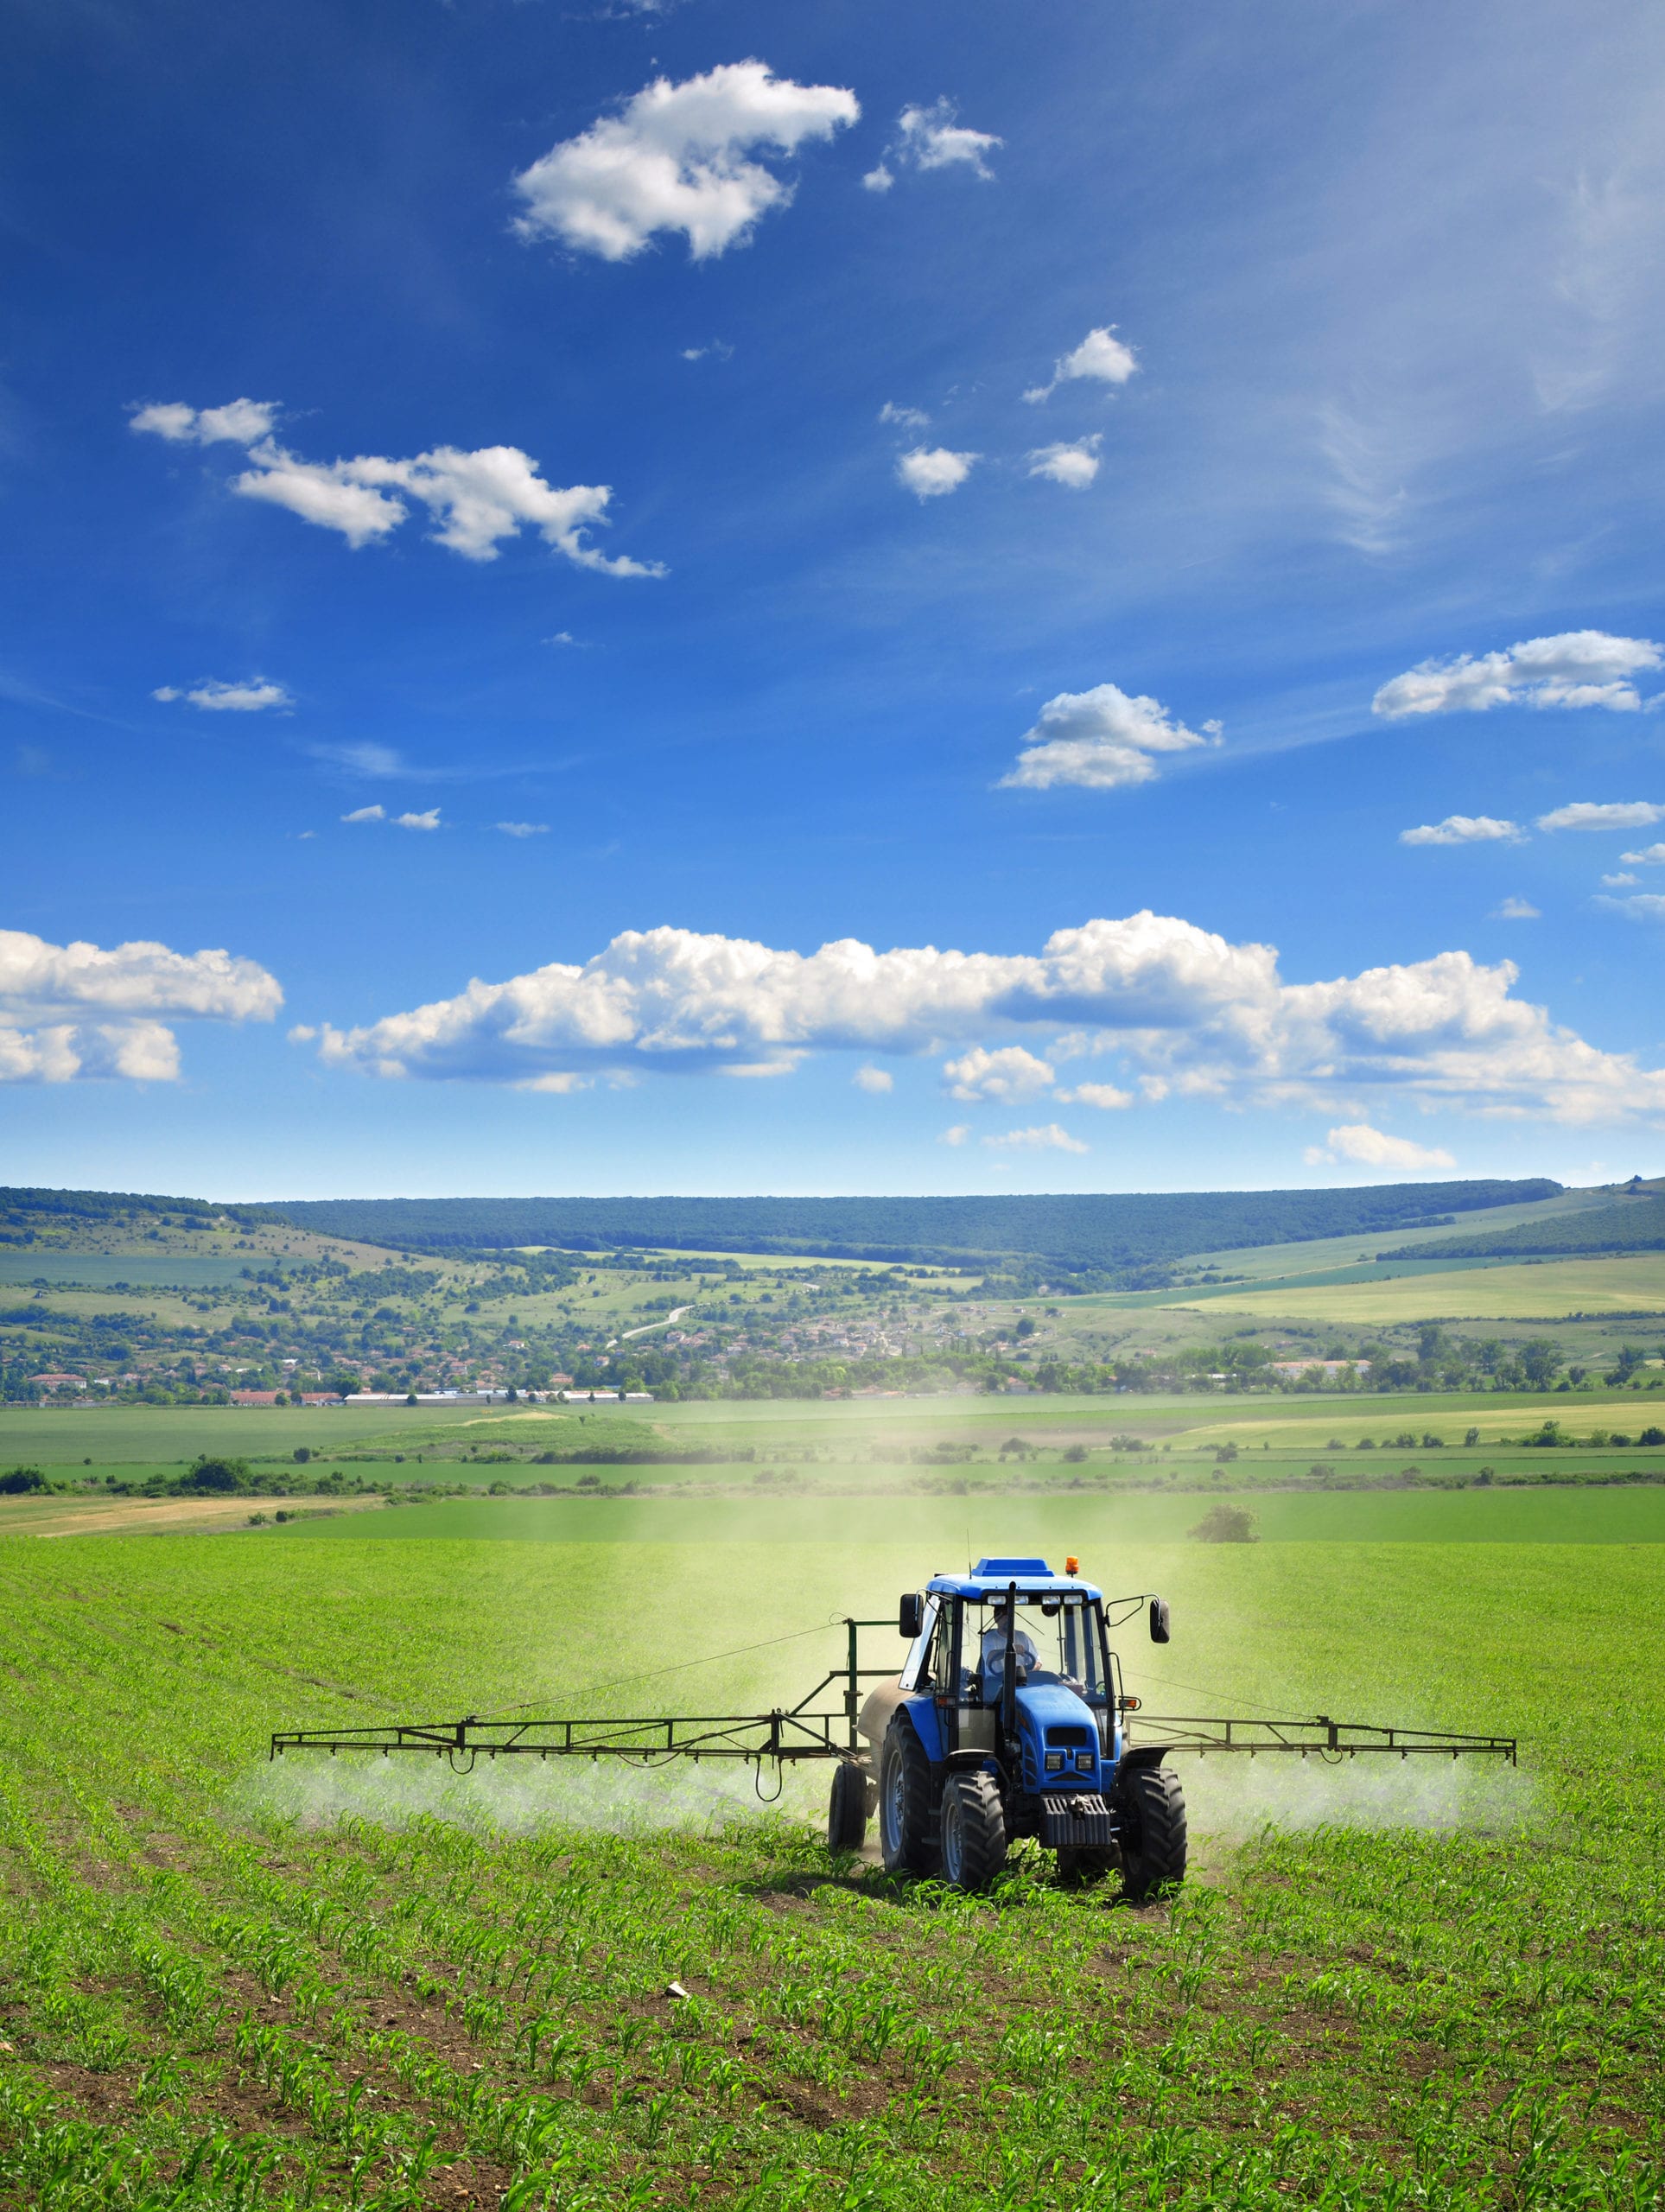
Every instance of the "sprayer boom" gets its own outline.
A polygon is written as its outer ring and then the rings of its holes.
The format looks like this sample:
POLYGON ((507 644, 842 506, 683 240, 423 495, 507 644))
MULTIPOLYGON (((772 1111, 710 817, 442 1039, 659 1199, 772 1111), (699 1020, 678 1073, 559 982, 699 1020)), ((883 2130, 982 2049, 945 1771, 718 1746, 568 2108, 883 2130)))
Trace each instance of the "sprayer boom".
POLYGON ((827 1834, 831 1850, 859 1851, 876 1810, 886 1868, 936 1876, 961 1889, 987 1887, 1018 1838, 1034 1839, 1072 1879, 1118 1868, 1129 1897, 1156 1896, 1184 1879, 1187 1848, 1184 1794, 1167 1762, 1180 1753, 1281 1754, 1337 1764, 1361 1754, 1517 1759, 1516 1739, 1335 1720, 1154 1715, 1125 1689, 1108 1630, 1146 1614, 1153 1643, 1170 1642, 1169 1607, 1150 1593, 1113 1599, 1078 1580, 1074 1558, 1059 1577, 1040 1558, 997 1558, 903 1595, 895 1621, 844 1619, 845 1658, 792 1706, 759 1713, 579 1718, 513 1714, 274 1732, 270 1757, 295 1752, 427 1754, 466 1774, 483 1758, 603 1758, 651 1767, 676 1759, 740 1761, 762 1769, 816 1760, 833 1768, 827 1834), (860 1664, 860 1630, 899 1632, 909 1648, 900 1669, 860 1664))

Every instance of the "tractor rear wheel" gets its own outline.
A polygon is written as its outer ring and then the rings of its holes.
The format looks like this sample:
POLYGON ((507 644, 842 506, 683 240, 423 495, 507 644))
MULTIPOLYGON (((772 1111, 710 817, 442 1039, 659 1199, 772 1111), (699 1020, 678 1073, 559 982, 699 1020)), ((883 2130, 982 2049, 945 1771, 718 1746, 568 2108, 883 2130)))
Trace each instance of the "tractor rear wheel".
POLYGON ((867 1818, 867 1778, 862 1770, 853 1762, 841 1759, 836 1767, 831 1785, 828 1825, 828 1848, 833 1853, 852 1853, 860 1851, 865 1840, 867 1818))
POLYGON ((911 1725, 899 1715, 887 1732, 880 1767, 879 1813, 883 1863, 888 1872, 933 1875, 938 1871, 940 1846, 937 1827, 931 1816, 931 1770, 923 1747, 911 1725))
POLYGON ((944 1789, 940 1829, 941 1865, 944 1878, 951 1886, 966 1891, 986 1888, 1004 1865, 1007 1850, 1007 1835, 1000 1791, 993 1777, 983 1771, 951 1774, 944 1789))
POLYGON ((1119 1817, 1124 1887, 1128 1898, 1139 1903, 1176 1888, 1185 1878, 1187 1853, 1187 1824, 1183 1793, 1178 1777, 1163 1767, 1141 1767, 1125 1775, 1117 1783, 1114 1799, 1119 1817))

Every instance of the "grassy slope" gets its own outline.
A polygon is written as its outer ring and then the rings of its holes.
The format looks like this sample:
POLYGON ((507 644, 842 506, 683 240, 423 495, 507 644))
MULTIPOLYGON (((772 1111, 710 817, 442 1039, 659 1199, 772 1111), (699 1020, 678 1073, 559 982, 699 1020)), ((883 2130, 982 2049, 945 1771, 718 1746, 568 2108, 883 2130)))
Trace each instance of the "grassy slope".
MULTIPOLYGON (((740 1547, 711 1575, 652 1547, 282 1546, 167 1540, 0 1548, 0 1957, 10 2052, 0 2056, 0 2199, 72 2209, 286 2201, 372 2206, 689 2203, 880 2212, 964 2196, 1015 2212, 1094 2204, 1151 2207, 1642 2205, 1659 2190, 1662 2132, 1658 1723, 1665 1717, 1665 1585, 1656 1549, 1589 1554, 1549 1548, 1267 1546, 1228 1554, 1130 1549, 1128 1576, 1172 1590, 1184 1641, 1130 1669, 1135 1686, 1230 1690, 1245 1704, 1352 1709, 1529 1734, 1528 1771, 1475 1777, 1435 1770, 1191 1770, 1209 1808, 1208 1873, 1178 1905, 1124 1910, 1108 1888, 1071 1895, 1025 1864, 995 1900, 961 1904, 839 1861, 791 1824, 623 1837, 576 1823, 664 1805, 669 1777, 627 1777, 611 1802, 583 1770, 454 1781, 435 1766, 265 1770, 257 1753, 272 1722, 503 1701, 613 1673, 620 1605, 645 1587, 658 1602, 632 1664, 764 1637, 917 1580, 918 1547, 740 1547)), ((812 1643, 694 1675, 711 1695, 757 1694, 807 1670, 812 1643)), ((722 1802, 705 1770, 682 1803, 722 1802)))
MULTIPOLYGON (((1665 1313, 1665 1254, 1516 1265, 1428 1262, 1401 1263, 1408 1269, 1371 1281, 1263 1290, 1234 1289, 1213 1294, 1206 1302, 1211 1314, 1277 1315, 1356 1326, 1432 1319, 1551 1319, 1570 1313, 1665 1313)), ((1198 1303, 1177 1296, 1166 1303, 1198 1303)))

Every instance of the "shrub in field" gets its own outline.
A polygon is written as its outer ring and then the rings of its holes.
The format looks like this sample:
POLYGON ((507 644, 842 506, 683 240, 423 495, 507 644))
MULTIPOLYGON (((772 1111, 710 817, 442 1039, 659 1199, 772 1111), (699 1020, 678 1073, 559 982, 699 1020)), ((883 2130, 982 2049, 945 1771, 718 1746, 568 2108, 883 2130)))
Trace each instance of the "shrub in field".
POLYGON ((1188 1531, 1189 1537, 1194 1541, 1217 1543, 1249 1543, 1258 1541, 1253 1513, 1246 1507, 1221 1501, 1215 1503, 1203 1519, 1188 1531))
POLYGON ((246 1491, 250 1485, 250 1475, 246 1462, 239 1459, 214 1458, 204 1456, 200 1458, 181 1479, 180 1488, 183 1491, 202 1493, 232 1494, 246 1491))

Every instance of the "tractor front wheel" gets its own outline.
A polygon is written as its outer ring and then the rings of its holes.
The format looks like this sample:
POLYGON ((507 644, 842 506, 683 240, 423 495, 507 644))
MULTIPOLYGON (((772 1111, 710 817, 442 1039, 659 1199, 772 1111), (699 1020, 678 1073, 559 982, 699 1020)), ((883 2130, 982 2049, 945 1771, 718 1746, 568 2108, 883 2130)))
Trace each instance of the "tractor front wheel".
POLYGON ((1124 1888, 1130 1901, 1141 1902, 1176 1888, 1184 1879, 1187 1854, 1187 1822, 1182 1789, 1177 1777, 1163 1767, 1141 1767, 1124 1775, 1116 1786, 1115 1802, 1119 1821, 1124 1888))
POLYGON ((925 1751, 912 1726, 899 1716, 891 1725, 886 1736, 880 1767, 879 1813, 883 1862, 887 1872, 933 1875, 939 1870, 939 1838, 931 1815, 931 1769, 925 1751))
POLYGON ((966 1891, 986 1888, 1005 1863, 1008 1840, 1000 1792, 993 1777, 982 1770, 952 1774, 945 1783, 943 1796, 940 1843, 943 1877, 951 1886, 966 1891))
POLYGON ((860 1852, 865 1841, 867 1821, 867 1778, 862 1770, 853 1762, 841 1759, 835 1769, 831 1788, 828 1824, 828 1848, 835 1853, 860 1852))

